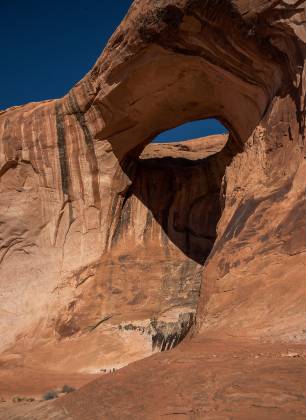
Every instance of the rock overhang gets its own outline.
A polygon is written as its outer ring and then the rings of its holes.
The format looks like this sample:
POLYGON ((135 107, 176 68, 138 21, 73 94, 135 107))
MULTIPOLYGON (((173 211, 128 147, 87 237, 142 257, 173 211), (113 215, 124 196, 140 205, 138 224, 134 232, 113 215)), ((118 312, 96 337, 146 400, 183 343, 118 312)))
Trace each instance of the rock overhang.
MULTIPOLYGON (((120 113, 118 108, 116 117, 105 121, 104 126, 98 134, 98 139, 108 138, 116 151, 118 142, 130 149, 150 141, 157 133, 191 120, 212 117, 217 117, 228 127, 239 141, 245 142, 268 108, 274 96, 285 84, 287 68, 284 64, 284 54, 270 44, 265 37, 253 33, 231 2, 222 3, 222 11, 226 10, 228 27, 224 28, 224 23, 217 12, 221 3, 211 4, 180 2, 149 4, 140 9, 136 2, 125 21, 110 41, 104 55, 97 63, 100 75, 104 68, 107 85, 103 91, 103 98, 96 96, 96 106, 112 108, 112 103, 117 104, 116 98, 121 98, 120 113), (196 21, 201 23, 201 29, 191 33, 185 24, 181 27, 184 17, 193 18, 190 28, 194 28, 196 21), (143 32, 152 32, 159 31, 157 35, 151 39, 143 39, 143 32), (102 63, 103 58, 113 64, 105 68, 102 63), (112 47, 116 49, 116 57, 112 57, 112 47)), ((92 74, 97 74, 94 67, 92 74)))
MULTIPOLYGON (((236 336, 266 340, 304 341, 303 325, 305 288, 303 284, 303 243, 300 232, 304 232, 302 192, 304 188, 304 98, 305 94, 303 2, 191 1, 184 0, 151 2, 139 0, 134 5, 92 70, 63 99, 11 109, 1 114, 0 126, 2 138, 1 161, 4 172, 9 176, 16 165, 30 163, 35 174, 31 176, 36 218, 24 217, 26 237, 16 238, 16 228, 3 219, 4 234, 10 238, 5 244, 4 258, 1 263, 2 279, 11 278, 13 269, 18 269, 20 289, 13 291, 14 302, 20 302, 20 308, 28 308, 32 298, 22 285, 28 284, 40 292, 40 301, 33 302, 35 315, 27 313, 14 322, 16 337, 26 331, 38 347, 46 339, 52 348, 74 350, 69 337, 61 337, 58 331, 71 332, 74 339, 95 349, 105 342, 98 334, 88 336, 86 328, 107 318, 106 333, 116 330, 116 313, 125 310, 129 319, 136 314, 143 320, 167 310, 168 298, 193 305, 201 283, 197 335, 236 336), (161 166, 155 161, 146 170, 146 159, 138 159, 145 146, 159 132, 188 121, 212 116, 220 118, 229 129, 230 135, 225 147, 209 157, 188 182, 183 171, 173 171, 174 164, 161 166), (211 202, 220 210, 217 218, 212 216, 211 202), (154 265, 148 269, 148 256, 155 256, 154 265), (289 231, 285 227, 293 213, 295 217, 289 231), (150 295, 143 290, 148 284, 141 281, 149 279, 150 295), (157 188, 152 188, 152 165, 157 188), (28 257, 26 261, 18 257, 23 251, 28 257), (184 196, 176 186, 183 184, 184 196), (40 136, 31 136, 38 128, 40 136), (205 262, 204 272, 197 270, 205 262), (45 262, 42 268, 40 250, 45 262)), ((144 339, 137 356, 151 353, 144 339)), ((80 353, 80 364, 87 367, 93 363, 80 353)), ((7 298, 8 314, 15 304, 7 298)))

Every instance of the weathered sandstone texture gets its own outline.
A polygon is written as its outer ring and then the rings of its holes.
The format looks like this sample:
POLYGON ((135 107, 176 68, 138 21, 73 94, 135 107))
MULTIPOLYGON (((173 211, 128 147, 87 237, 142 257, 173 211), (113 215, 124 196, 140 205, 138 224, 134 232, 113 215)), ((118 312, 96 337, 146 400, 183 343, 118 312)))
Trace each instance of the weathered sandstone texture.
MULTIPOLYGON (((4 351, 1 360, 5 367, 45 369, 46 365, 52 371, 70 373, 107 373, 137 359, 150 355, 154 351, 170 349, 181 341, 194 323, 200 288, 203 265, 213 246, 220 212, 219 197, 222 171, 211 173, 209 157, 224 147, 228 136, 222 135, 171 145, 155 144, 146 148, 139 160, 133 160, 133 180, 121 194, 111 189, 122 181, 123 175, 117 167, 114 178, 105 179, 97 173, 97 186, 114 195, 105 209, 100 201, 99 212, 94 204, 81 210, 87 215, 81 223, 76 203, 72 200, 60 205, 56 198, 62 194, 60 158, 50 158, 51 166, 49 170, 54 176, 49 187, 40 186, 40 173, 35 161, 21 157, 7 166, 1 180, 3 203, 7 208, 2 217, 3 235, 6 245, 2 260, 2 347, 4 351), (103 225, 97 216, 106 213, 103 225), (44 217, 53 212, 55 216, 46 221, 44 217), (55 234, 52 244, 49 234, 55 234), (59 186, 54 186, 57 175, 59 186)), ((81 179, 78 167, 70 179, 81 179)), ((47 147, 42 149, 42 156, 52 154, 47 147)), ((53 149, 55 154, 58 146, 55 142, 53 149)), ((82 197, 78 205, 85 205, 82 197)), ((109 150, 109 161, 114 158, 109 150)))
POLYGON ((305 147, 305 99, 306 17, 304 0, 136 0, 92 70, 62 99, 10 109, 0 113, 1 201, 1 325, 3 364, 7 369, 46 365, 51 371, 88 374, 120 367, 157 351, 173 348, 192 330, 192 338, 170 353, 157 355, 100 379, 75 394, 30 414, 30 418, 53 418, 110 418, 174 418, 184 415, 188 418, 304 418, 306 414, 303 359, 306 353, 306 302, 305 147), (229 128, 229 138, 205 139, 185 144, 145 147, 159 133, 184 122, 216 116, 229 128), (288 346, 299 346, 295 357, 288 356, 288 346), (241 363, 233 362, 236 352, 241 363), (91 410, 87 406, 96 398, 91 410))

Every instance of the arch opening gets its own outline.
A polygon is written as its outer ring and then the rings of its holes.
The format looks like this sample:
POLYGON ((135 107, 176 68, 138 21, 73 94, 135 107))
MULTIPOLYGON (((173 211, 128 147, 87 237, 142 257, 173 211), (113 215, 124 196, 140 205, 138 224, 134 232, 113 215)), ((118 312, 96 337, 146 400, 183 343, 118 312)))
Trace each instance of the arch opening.
POLYGON ((153 139, 152 143, 168 143, 184 141, 192 140, 205 137, 212 135, 217 135, 228 134, 228 130, 218 119, 214 118, 208 118, 210 119, 199 120, 188 122, 184 124, 178 126, 172 129, 165 131, 161 133, 153 139))
POLYGON ((113 70, 109 79, 115 87, 99 98, 99 108, 117 111, 105 113, 104 125, 96 136, 100 139, 107 139, 119 165, 119 172, 122 179, 114 202, 119 210, 110 240, 112 252, 120 253, 125 242, 129 248, 129 255, 120 256, 120 269, 128 273, 128 284, 133 284, 133 317, 138 305, 142 316, 143 308, 151 308, 154 315, 152 349, 169 350, 183 340, 194 322, 199 300, 203 268, 214 247, 217 237, 217 227, 224 209, 224 176, 235 155, 241 152, 265 111, 269 99, 264 86, 244 79, 219 66, 212 64, 203 65, 202 56, 176 54, 155 44, 150 44, 140 56, 120 64, 120 71, 113 70), (197 134, 172 137, 175 142, 163 142, 168 130, 176 131, 186 124, 190 126, 214 118, 221 122, 223 134, 217 134, 224 141, 217 150, 215 138, 211 144, 204 130, 197 134), (130 270, 131 266, 138 267, 142 274, 130 270), (124 68, 124 80, 116 83, 124 68), (150 298, 144 291, 150 289, 150 298), (158 308, 151 303, 158 302, 158 308))
MULTIPOLYGON (((152 349, 162 351, 171 349, 183 340, 194 323, 199 297, 203 267, 212 250, 217 237, 217 227, 223 208, 222 182, 226 169, 238 149, 234 147, 236 136, 231 131, 228 133, 224 126, 218 123, 217 128, 222 128, 223 133, 207 136, 202 135, 198 138, 187 141, 165 142, 158 142, 153 141, 146 146, 138 158, 131 157, 135 165, 131 165, 131 159, 126 159, 122 164, 122 168, 132 181, 129 189, 125 192, 120 219, 112 245, 119 248, 122 241, 127 241, 135 247, 135 256, 134 265, 139 264, 139 260, 145 259, 147 267, 150 267, 150 276, 144 276, 143 282, 152 281, 152 291, 158 283, 158 300, 165 319, 154 322, 154 330, 157 335, 152 334, 152 349), (178 308, 175 314, 169 311, 169 306, 178 308), (174 317, 176 322, 164 321, 168 318, 174 317)), ((164 131, 157 137, 162 139, 167 132, 164 131)))
POLYGON ((150 60, 151 53, 157 48, 152 45, 137 64, 133 63, 126 70, 124 82, 108 95, 105 106, 116 102, 120 95, 120 112, 102 128, 99 138, 107 138, 119 164, 123 179, 128 181, 120 190, 121 201, 119 222, 116 226, 111 246, 119 252, 122 242, 128 243, 133 256, 127 264, 139 265, 139 261, 145 261, 142 279, 137 275, 129 275, 129 281, 139 285, 139 300, 150 281, 150 289, 155 295, 164 324, 165 317, 176 318, 175 325, 184 325, 179 321, 188 316, 187 329, 179 327, 178 340, 171 340, 175 333, 167 320, 167 325, 162 324, 157 346, 152 342, 154 349, 168 350, 184 339, 193 324, 198 307, 203 268, 216 243, 218 225, 224 209, 224 176, 234 157, 244 149, 244 145, 263 114, 267 98, 261 87, 251 85, 217 68, 205 67, 195 56, 182 60, 181 56, 163 52, 156 77, 156 61, 150 60), (169 130, 175 133, 182 127, 189 127, 213 119, 218 120, 224 133, 205 138, 204 130, 198 135, 172 137, 174 142, 163 142, 169 130), (126 91, 133 92, 133 102, 127 98, 125 108, 122 100, 126 91), (154 87, 148 83, 148 79, 155 81, 154 87), (217 148, 216 136, 221 140, 217 148), (176 308, 174 315, 171 308, 176 308))
POLYGON ((168 246, 175 248, 186 257, 199 265, 203 266, 213 246, 216 236, 217 225, 222 211, 221 187, 226 168, 239 149, 234 147, 236 136, 229 132, 218 119, 211 119, 192 121, 160 133, 153 141, 146 146, 138 158, 129 195, 134 195, 139 199, 161 229, 163 237, 161 247, 168 246), (197 136, 192 134, 191 127, 194 131, 207 130, 201 135, 197 136), (180 140, 177 136, 182 132, 186 134, 184 140, 180 140))

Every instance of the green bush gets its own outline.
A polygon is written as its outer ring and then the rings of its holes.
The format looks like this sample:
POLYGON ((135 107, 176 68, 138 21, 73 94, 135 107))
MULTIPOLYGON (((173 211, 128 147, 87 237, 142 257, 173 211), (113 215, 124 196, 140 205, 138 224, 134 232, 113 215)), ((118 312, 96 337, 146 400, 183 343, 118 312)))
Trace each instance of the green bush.
POLYGON ((75 388, 68 385, 64 385, 62 389, 62 392, 65 393, 70 393, 75 391, 76 390, 75 388))
POLYGON ((57 398, 58 396, 57 392, 53 390, 50 390, 46 392, 43 396, 43 400, 48 401, 46 400, 51 400, 57 398))

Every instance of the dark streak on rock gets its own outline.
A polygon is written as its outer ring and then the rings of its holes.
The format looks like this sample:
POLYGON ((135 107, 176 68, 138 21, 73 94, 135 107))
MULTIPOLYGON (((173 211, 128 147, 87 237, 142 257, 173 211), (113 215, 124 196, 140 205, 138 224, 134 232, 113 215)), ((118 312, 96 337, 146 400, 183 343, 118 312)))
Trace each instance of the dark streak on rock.
POLYGON ((115 194, 112 200, 111 205, 109 211, 109 216, 108 220, 111 220, 113 223, 109 226, 107 227, 106 244, 108 246, 110 246, 112 241, 111 237, 111 233, 113 225, 117 220, 116 216, 118 205, 119 199, 119 195, 117 194, 115 194))
POLYGON ((147 211, 147 215, 145 224, 144 233, 145 238, 149 237, 150 231, 152 230, 153 222, 153 216, 151 211, 148 207, 147 211))
POLYGON ((69 169, 68 164, 66 144, 65 135, 64 118, 61 105, 58 101, 55 105, 56 124, 57 136, 57 141, 59 156, 61 174, 62 190, 64 194, 69 194, 69 169))
POLYGON ((131 213, 131 200, 128 199, 130 195, 128 195, 125 199, 122 206, 122 209, 120 217, 115 229, 112 239, 112 246, 114 246, 118 241, 120 237, 123 232, 124 228, 126 228, 129 226, 131 213))
POLYGON ((16 168, 18 164, 18 162, 16 160, 9 160, 1 167, 0 172, 0 179, 9 169, 16 168))
POLYGON ((191 328, 195 324, 196 318, 194 311, 189 313, 181 313, 177 321, 175 322, 167 322, 161 321, 155 318, 151 320, 149 325, 145 327, 144 326, 134 325, 132 323, 123 325, 119 325, 118 328, 121 331, 133 331, 138 332, 141 334, 147 334, 151 335, 152 341, 152 351, 158 349, 161 351, 165 351, 170 350, 179 344, 187 335, 191 328))
POLYGON ((155 332, 152 336, 152 348, 153 352, 157 347, 161 351, 166 351, 171 349, 178 345, 187 335, 190 329, 195 322, 195 314, 193 313, 184 314, 180 314, 178 321, 172 325, 169 323, 162 322, 155 319, 151 321, 151 325, 155 332), (171 330, 168 332, 170 326, 171 330))
POLYGON ((68 96, 69 105, 71 109, 71 111, 75 116, 83 133, 88 152, 88 156, 87 156, 90 167, 92 178, 92 187, 94 198, 95 204, 99 209, 101 205, 101 200, 100 195, 98 179, 98 171, 99 173, 98 164, 93 143, 93 138, 87 125, 84 115, 81 110, 72 90, 68 96))

